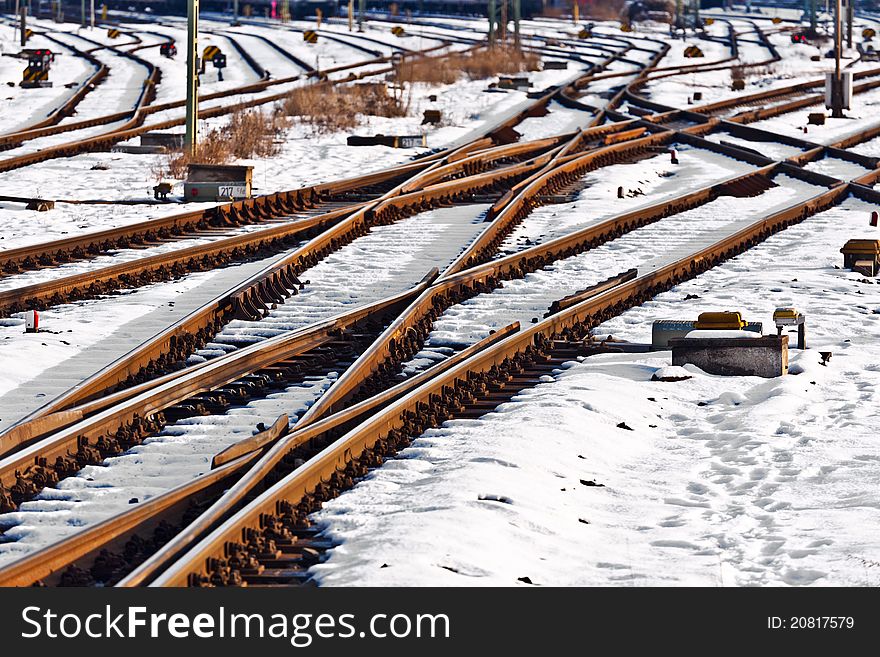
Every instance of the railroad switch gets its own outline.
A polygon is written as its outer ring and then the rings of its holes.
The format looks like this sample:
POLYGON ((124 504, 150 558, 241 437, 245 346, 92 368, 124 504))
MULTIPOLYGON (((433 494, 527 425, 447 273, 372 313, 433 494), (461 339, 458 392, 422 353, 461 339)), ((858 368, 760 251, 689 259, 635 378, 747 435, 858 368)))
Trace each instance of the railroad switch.
POLYGON ((781 307, 774 311, 773 318, 777 328, 777 335, 781 336, 784 328, 788 326, 798 326, 798 349, 802 350, 806 349, 805 329, 805 316, 792 307, 781 307))
POLYGON ((24 88, 36 88, 51 87, 53 83, 48 80, 48 76, 51 64, 54 60, 54 53, 47 49, 36 49, 38 50, 24 51, 28 59, 28 65, 23 74, 23 78, 20 86, 24 88))
POLYGON ((876 276, 880 268, 880 240, 864 239, 850 239, 840 251, 844 256, 844 267, 851 270, 870 277, 876 276))
POLYGON ((166 182, 162 182, 153 187, 154 194, 155 200, 167 200, 167 196, 172 190, 172 185, 166 182))
POLYGON ((694 328, 700 330, 742 330, 746 325, 739 312, 726 311, 722 312, 705 312, 700 314, 694 328))
POLYGON ((814 113, 808 113, 808 124, 813 125, 824 125, 826 117, 824 113, 820 112, 814 113))
POLYGON ((188 175, 184 185, 184 195, 187 200, 210 201, 217 201, 242 199, 251 197, 252 172, 253 166, 189 164, 188 169, 188 175))
POLYGON ((441 123, 442 117, 440 110, 428 109, 424 111, 422 124, 433 124, 435 125, 441 123))
POLYGON ((498 89, 527 89, 532 86, 528 76, 518 75, 499 75, 499 79, 497 85, 496 85, 498 89))

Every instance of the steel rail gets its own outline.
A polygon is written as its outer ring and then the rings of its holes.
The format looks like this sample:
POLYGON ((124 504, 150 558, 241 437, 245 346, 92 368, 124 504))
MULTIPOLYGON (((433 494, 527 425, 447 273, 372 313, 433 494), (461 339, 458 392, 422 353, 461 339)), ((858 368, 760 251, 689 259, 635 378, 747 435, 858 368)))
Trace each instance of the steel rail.
POLYGON ((341 332, 369 319, 391 313, 395 307, 405 305, 427 287, 436 274, 435 270, 413 288, 371 304, 364 305, 303 328, 235 351, 223 358, 215 359, 166 379, 142 392, 96 412, 92 415, 53 433, 47 438, 14 444, 9 440, 3 441, 2 452, 7 454, 0 459, 0 484, 10 490, 25 470, 33 465, 51 469, 58 458, 73 459, 82 447, 96 444, 99 438, 118 435, 120 431, 135 431, 144 423, 163 423, 155 417, 164 410, 192 396, 221 387, 250 373, 306 352, 335 340, 341 332))
POLYGON ((542 349, 547 342, 557 336, 581 334, 610 317, 710 268, 760 241, 771 234, 826 208, 847 195, 849 185, 842 184, 749 225, 738 232, 655 271, 620 285, 560 312, 531 327, 508 338, 447 371, 370 418, 335 442, 260 495, 243 509, 237 512, 182 556, 153 582, 152 586, 186 586, 203 580, 210 572, 207 564, 209 559, 226 559, 228 542, 243 541, 243 531, 261 529, 279 520, 283 526, 291 519, 290 512, 280 509, 282 501, 286 509, 295 508, 308 497, 318 502, 325 499, 339 472, 381 441, 396 442, 389 434, 407 433, 407 423, 421 427, 424 423, 414 420, 432 400, 448 398, 474 377, 500 371, 513 359, 542 349))

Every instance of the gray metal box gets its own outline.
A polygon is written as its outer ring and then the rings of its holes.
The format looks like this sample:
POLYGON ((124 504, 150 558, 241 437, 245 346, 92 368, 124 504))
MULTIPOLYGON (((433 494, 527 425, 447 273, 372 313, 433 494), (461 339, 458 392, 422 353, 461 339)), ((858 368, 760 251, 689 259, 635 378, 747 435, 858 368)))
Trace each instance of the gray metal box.
POLYGON ((188 169, 188 177, 184 185, 184 198, 189 201, 224 201, 251 198, 252 175, 253 167, 237 165, 215 165, 189 164, 188 169))
MULTIPOLYGON (((652 327, 652 348, 657 349, 669 349, 669 340, 684 337, 691 331, 695 329, 695 321, 677 320, 654 320, 652 327)), ((743 330, 750 331, 762 334, 762 322, 747 322, 743 330)))

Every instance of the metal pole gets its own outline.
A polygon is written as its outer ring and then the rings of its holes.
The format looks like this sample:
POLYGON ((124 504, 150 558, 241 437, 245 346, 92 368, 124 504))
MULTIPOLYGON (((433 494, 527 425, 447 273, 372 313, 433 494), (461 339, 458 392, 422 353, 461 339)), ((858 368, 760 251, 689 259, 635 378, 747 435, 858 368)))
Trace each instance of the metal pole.
POLYGON ((197 153, 198 131, 198 28, 199 0, 188 0, 187 53, 187 82, 185 150, 190 157, 195 157, 197 153))
POLYGON ((496 0, 489 0, 488 7, 488 15, 489 27, 488 38, 490 47, 494 47, 496 39, 496 32, 495 28, 496 20, 496 0))
POLYGON ((835 5, 834 30, 835 47, 835 68, 832 92, 832 118, 843 118, 842 103, 841 67, 840 65, 842 42, 841 5, 841 0, 836 0, 835 5))
POLYGON ((237 22, 237 20, 239 13, 239 4, 238 0, 234 0, 233 7, 233 22, 237 22))
POLYGON ((27 38, 26 33, 26 27, 27 7, 23 4, 19 8, 20 24, 20 37, 21 47, 25 47, 27 38))
POLYGON ((85 0, 81 0, 81 27, 85 28, 86 26, 86 5, 85 0))
POLYGON ((573 0, 572 15, 572 20, 574 25, 577 25, 579 21, 579 5, 578 0, 573 0))
POLYGON ((851 49, 853 46, 853 28, 854 6, 854 0, 847 0, 847 47, 851 49))
POLYGON ((507 34, 508 12, 508 0, 501 0, 501 9, 500 13, 501 17, 499 29, 499 39, 504 42, 506 42, 507 34))
POLYGON ((95 0, 90 0, 90 25, 91 29, 95 29, 95 0))
POLYGON ((348 29, 350 32, 353 31, 353 21, 354 5, 353 0, 348 0, 348 29))
POLYGON ((520 36, 520 17, 521 7, 520 0, 512 0, 513 4, 514 33, 514 46, 518 51, 521 47, 520 36))
POLYGON ((358 26, 358 31, 363 33, 363 22, 365 17, 366 5, 366 0, 359 0, 358 26))

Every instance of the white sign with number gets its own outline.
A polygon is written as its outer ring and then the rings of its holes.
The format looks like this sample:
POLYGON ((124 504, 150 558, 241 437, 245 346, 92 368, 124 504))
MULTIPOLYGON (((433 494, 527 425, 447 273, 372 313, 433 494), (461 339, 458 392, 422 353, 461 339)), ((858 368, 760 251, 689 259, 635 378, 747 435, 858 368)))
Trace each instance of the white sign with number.
POLYGON ((219 186, 218 196, 225 197, 242 197, 246 196, 246 186, 236 186, 231 185, 227 186, 219 186))

